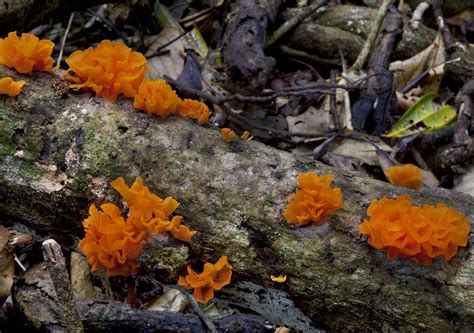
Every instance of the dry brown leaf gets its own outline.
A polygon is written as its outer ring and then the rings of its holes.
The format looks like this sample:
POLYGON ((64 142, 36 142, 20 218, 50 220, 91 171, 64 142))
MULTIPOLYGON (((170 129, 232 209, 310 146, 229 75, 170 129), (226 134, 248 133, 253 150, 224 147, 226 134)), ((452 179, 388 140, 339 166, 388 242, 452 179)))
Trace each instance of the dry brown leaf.
POLYGON ((435 74, 427 80, 428 83, 422 87, 423 89, 418 93, 421 95, 429 91, 438 91, 440 81, 444 74, 444 65, 442 65, 446 60, 444 43, 441 35, 439 32, 434 41, 427 48, 410 58, 400 61, 395 61, 390 64, 390 70, 395 72, 395 81, 394 83, 396 90, 399 90, 407 85, 412 80, 418 77, 423 71, 431 69, 440 65, 435 74))
MULTIPOLYGON (((150 69, 146 76, 149 78, 154 80, 163 78, 165 74, 173 79, 177 79, 183 68, 185 61, 183 54, 185 48, 189 47, 185 42, 183 38, 182 37, 165 48, 170 51, 169 53, 149 58, 147 62, 147 65, 150 69)), ((148 48, 148 50, 145 54, 146 58, 156 53, 156 50, 180 35, 182 32, 179 28, 171 27, 172 28, 167 28, 161 31, 159 35, 146 37, 145 40, 145 44, 148 48)))
POLYGON ((288 129, 289 133, 292 137, 292 140, 296 142, 302 142, 307 138, 299 136, 295 136, 295 134, 301 134, 316 135, 324 132, 328 130, 329 128, 334 126, 331 116, 328 109, 318 108, 311 106, 303 113, 297 116, 287 116, 286 119, 288 123, 288 129))
MULTIPOLYGON (((340 138, 331 145, 329 149, 328 154, 333 155, 340 155, 352 158, 353 159, 357 159, 369 165, 379 165, 379 161, 377 155, 376 149, 373 145, 365 141, 361 141, 349 138, 340 138)), ((378 138, 371 137, 371 141, 375 143, 380 149, 386 152, 391 152, 392 148, 378 138)))

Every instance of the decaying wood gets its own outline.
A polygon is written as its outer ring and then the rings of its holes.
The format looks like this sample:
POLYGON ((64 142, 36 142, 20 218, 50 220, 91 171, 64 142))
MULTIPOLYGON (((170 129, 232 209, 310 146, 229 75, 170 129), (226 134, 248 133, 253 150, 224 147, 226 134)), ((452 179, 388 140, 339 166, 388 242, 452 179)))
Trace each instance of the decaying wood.
POLYGON ((390 56, 401 38, 402 34, 402 17, 398 14, 391 13, 386 16, 379 34, 379 38, 372 52, 367 71, 367 83, 365 88, 361 94, 361 98, 353 105, 352 112, 352 118, 355 125, 360 129, 376 135, 380 136, 384 130, 388 111, 398 108, 397 100, 394 94, 393 77, 393 73, 389 70, 390 56))
MULTIPOLYGON (((190 314, 133 309, 129 305, 111 301, 91 300, 80 299, 76 302, 81 326, 83 325, 85 332, 208 332, 207 327, 200 317, 190 314)), ((59 300, 58 290, 54 291, 53 274, 48 272, 47 263, 40 263, 30 268, 21 278, 14 294, 15 300, 27 319, 29 326, 37 331, 46 332, 52 331, 57 332, 81 332, 77 327, 72 327, 64 314, 67 310, 59 300)), ((230 315, 218 319, 213 322, 217 332, 273 332, 275 326, 251 315, 230 315)))
POLYGON ((263 49, 266 39, 268 25, 275 20, 281 0, 235 0, 232 5, 232 9, 225 33, 223 37, 222 50, 222 54, 228 78, 228 84, 229 88, 236 89, 246 87, 250 84, 253 89, 260 90, 264 87, 276 62, 274 58, 265 55, 263 49))
MULTIPOLYGON (((91 202, 101 203, 107 200, 118 202, 118 196, 108 185, 115 177, 123 176, 129 184, 140 175, 152 191, 161 196, 173 195, 181 204, 177 212, 185 217, 184 223, 197 231, 190 245, 188 262, 198 268, 206 260, 213 261, 226 254, 234 267, 233 284, 249 282, 268 288, 275 288, 287 293, 297 306, 319 326, 336 331, 343 330, 379 331, 383 330, 474 331, 474 266, 473 233, 469 238, 469 244, 449 263, 437 259, 429 268, 398 260, 390 262, 382 252, 372 249, 359 234, 359 226, 371 201, 386 195, 410 194, 416 204, 443 202, 464 213, 472 223, 474 219, 473 197, 441 189, 427 188, 416 192, 331 168, 316 162, 300 159, 287 152, 279 151, 258 142, 249 142, 239 139, 229 144, 221 140, 218 130, 176 117, 158 119, 133 110, 130 101, 120 101, 116 104, 85 94, 75 95, 61 89, 60 79, 41 73, 22 78, 27 82, 20 97, 0 99, 0 218, 3 225, 19 221, 46 235, 66 243, 71 237, 83 237, 81 223, 91 202), (306 170, 335 174, 335 185, 342 189, 345 205, 325 226, 297 228, 290 226, 283 220, 282 212, 291 193, 295 190, 297 173, 306 170), (287 283, 275 285, 269 279, 271 274, 287 274, 287 283)), ((16 73, 1 67, 0 75, 20 78, 16 73)))
MULTIPOLYGON (((327 11, 311 21, 306 21, 299 25, 289 37, 288 44, 292 48, 314 54, 327 59, 339 59, 339 50, 343 51, 346 58, 350 62, 354 61, 361 49, 376 14, 378 10, 360 6, 341 5, 329 7, 327 11)), ((393 54, 393 59, 406 59, 418 53, 430 45, 435 39, 436 31, 421 24, 416 30, 411 27, 408 18, 404 17, 402 39, 393 54)), ((467 46, 457 48, 451 56, 452 59, 459 57, 461 60, 446 65, 446 74, 451 78, 458 81, 467 79, 474 63, 474 48, 467 46)), ((285 10, 283 18, 287 19, 299 11, 298 9, 285 10)))

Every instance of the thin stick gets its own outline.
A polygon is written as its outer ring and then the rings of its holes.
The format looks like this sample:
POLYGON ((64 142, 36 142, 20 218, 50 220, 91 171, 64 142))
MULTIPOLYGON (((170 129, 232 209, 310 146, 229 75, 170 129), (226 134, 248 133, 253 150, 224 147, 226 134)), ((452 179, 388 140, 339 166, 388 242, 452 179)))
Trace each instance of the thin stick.
POLYGON ((218 332, 214 324, 211 319, 207 316, 196 301, 192 296, 187 290, 180 286, 174 286, 173 288, 178 290, 185 295, 193 309, 203 322, 204 322, 208 329, 208 332, 212 333, 216 333, 218 332))
POLYGON ((68 332, 84 332, 84 328, 76 307, 76 304, 69 277, 66 266, 66 261, 59 245, 54 239, 47 239, 42 244, 42 249, 44 260, 46 261, 48 270, 58 299, 59 307, 62 308, 64 322, 68 332))
POLYGON ((376 15, 377 15, 374 21, 370 31, 368 35, 364 45, 357 58, 352 68, 355 71, 360 71, 364 65, 375 41, 387 11, 388 7, 393 0, 384 0, 376 15))
POLYGON ((57 66, 60 66, 64 50, 66 40, 69 33, 69 31, 71 27, 75 12, 72 12, 69 18, 67 26, 62 39, 61 43, 60 50, 57 62, 57 66))

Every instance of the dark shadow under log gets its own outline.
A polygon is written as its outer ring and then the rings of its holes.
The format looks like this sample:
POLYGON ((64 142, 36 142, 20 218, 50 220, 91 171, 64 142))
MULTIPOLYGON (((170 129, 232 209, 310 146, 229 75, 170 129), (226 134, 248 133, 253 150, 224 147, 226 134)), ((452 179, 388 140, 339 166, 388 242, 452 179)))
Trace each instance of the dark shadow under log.
MULTIPOLYGON (((372 200, 402 194, 412 195, 415 204, 443 202, 464 213, 472 223, 474 219, 474 201, 472 197, 442 189, 427 188, 416 192, 325 166, 264 145, 238 139, 230 144, 223 142, 216 128, 202 127, 191 121, 175 117, 159 119, 134 111, 129 100, 111 103, 99 98, 91 98, 90 94, 76 95, 64 91, 56 78, 48 74, 35 74, 24 78, 27 82, 17 99, 0 97, 0 223, 7 224, 18 221, 26 224, 41 234, 48 234, 62 244, 72 237, 82 237, 81 221, 91 202, 100 203, 106 200, 118 201, 118 197, 108 185, 116 177, 123 176, 129 184, 140 175, 152 191, 162 196, 171 195, 181 203, 178 212, 185 217, 184 223, 197 232, 190 245, 191 263, 198 265, 207 260, 213 261, 226 254, 234 267, 233 283, 248 281, 266 287, 271 286, 270 275, 287 274, 287 283, 273 286, 287 293, 297 306, 318 325, 334 331, 347 330, 374 331, 389 330, 474 331, 474 259, 471 233, 468 247, 460 250, 457 256, 449 263, 437 259, 430 267, 420 267, 408 262, 388 260, 384 254, 370 247, 360 235, 358 229, 372 200), (306 170, 335 173, 335 185, 342 189, 345 206, 322 227, 293 228, 283 220, 282 211, 290 194, 295 190, 297 173, 306 170)), ((0 75, 20 78, 13 71, 0 67, 0 75)))

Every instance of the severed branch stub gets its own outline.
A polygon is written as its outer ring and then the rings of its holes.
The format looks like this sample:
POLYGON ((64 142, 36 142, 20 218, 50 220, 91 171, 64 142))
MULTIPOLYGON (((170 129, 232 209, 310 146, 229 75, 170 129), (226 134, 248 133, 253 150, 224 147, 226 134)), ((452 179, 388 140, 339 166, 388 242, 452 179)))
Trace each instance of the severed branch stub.
POLYGON ((60 246, 54 239, 48 239, 42 243, 42 248, 44 260, 47 262, 47 265, 57 296, 59 302, 63 311, 63 318, 68 332, 84 332, 84 327, 77 311, 75 300, 66 266, 65 259, 60 246))

